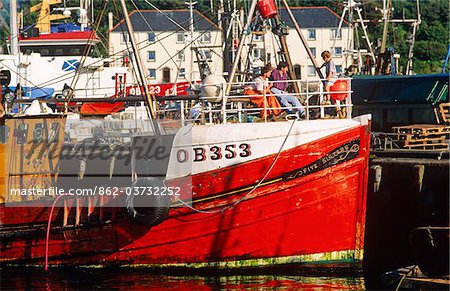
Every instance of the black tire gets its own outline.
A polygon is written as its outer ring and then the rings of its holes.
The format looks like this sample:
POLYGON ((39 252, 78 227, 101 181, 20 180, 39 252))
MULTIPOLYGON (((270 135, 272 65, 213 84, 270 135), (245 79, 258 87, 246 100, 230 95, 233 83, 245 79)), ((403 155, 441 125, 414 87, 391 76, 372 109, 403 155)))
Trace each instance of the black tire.
POLYGON ((161 189, 165 186, 160 179, 149 177, 151 178, 141 178, 136 180, 131 186, 133 190, 131 194, 126 196, 126 210, 129 217, 136 223, 141 225, 152 226, 158 225, 166 219, 169 213, 171 200, 169 195, 134 195, 134 189, 138 189, 139 194, 146 189, 153 189, 157 188, 161 189), (136 187, 149 187, 147 188, 134 188, 136 187), (139 207, 140 204, 144 207, 139 207))

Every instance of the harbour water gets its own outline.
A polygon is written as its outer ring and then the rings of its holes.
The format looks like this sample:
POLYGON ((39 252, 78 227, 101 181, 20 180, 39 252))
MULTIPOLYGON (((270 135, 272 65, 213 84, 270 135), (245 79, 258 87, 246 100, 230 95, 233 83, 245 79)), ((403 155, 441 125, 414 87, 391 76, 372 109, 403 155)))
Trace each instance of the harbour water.
POLYGON ((364 277, 331 277, 323 276, 317 277, 286 275, 249 275, 227 276, 182 276, 155 274, 148 270, 140 269, 52 269, 47 272, 40 269, 2 269, 0 290, 33 290, 37 289, 54 290, 92 290, 96 289, 117 290, 127 290, 131 289, 144 290, 238 290, 366 290, 364 277))

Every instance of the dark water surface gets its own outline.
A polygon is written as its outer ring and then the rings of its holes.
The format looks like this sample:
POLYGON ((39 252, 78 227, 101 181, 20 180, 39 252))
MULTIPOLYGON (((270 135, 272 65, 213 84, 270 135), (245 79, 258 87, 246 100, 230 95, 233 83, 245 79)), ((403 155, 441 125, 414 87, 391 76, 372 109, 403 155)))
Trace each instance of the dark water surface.
POLYGON ((91 290, 95 289, 118 290, 216 290, 336 290, 365 290, 364 278, 360 277, 309 277, 305 276, 261 275, 249 276, 245 275, 233 276, 216 276, 212 277, 196 276, 183 276, 152 274, 150 270, 139 269, 52 269, 47 272, 41 269, 15 269, 1 269, 1 290, 33 290, 37 289, 46 290, 91 290))

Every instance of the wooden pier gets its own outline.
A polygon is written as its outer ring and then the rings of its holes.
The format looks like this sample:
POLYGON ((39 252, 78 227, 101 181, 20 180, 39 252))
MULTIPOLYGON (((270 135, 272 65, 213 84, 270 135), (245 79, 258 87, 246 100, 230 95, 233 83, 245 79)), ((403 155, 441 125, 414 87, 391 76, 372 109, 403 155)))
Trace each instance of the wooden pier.
POLYGON ((382 279, 386 287, 389 287, 398 290, 448 290, 450 287, 450 279, 447 277, 428 277, 424 274, 421 271, 417 266, 410 266, 412 267, 401 268, 394 271, 384 273, 382 276, 382 279))
POLYGON ((403 148, 408 149, 433 150, 444 150, 449 149, 450 126, 445 125, 433 124, 414 124, 416 125, 401 126, 393 127, 393 132, 394 142, 399 145, 403 148))

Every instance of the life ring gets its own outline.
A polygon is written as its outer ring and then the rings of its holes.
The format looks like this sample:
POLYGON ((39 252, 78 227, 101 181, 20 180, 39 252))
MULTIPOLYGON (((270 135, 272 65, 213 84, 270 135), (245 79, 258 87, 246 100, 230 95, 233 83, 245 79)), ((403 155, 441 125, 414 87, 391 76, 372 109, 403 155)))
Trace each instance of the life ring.
POLYGON ((136 180, 131 187, 132 190, 126 198, 126 212, 131 219, 138 224, 149 226, 155 226, 160 224, 168 217, 171 200, 169 195, 154 195, 157 188, 159 193, 161 193, 164 186, 161 180, 151 177, 148 178, 141 178, 136 180))

